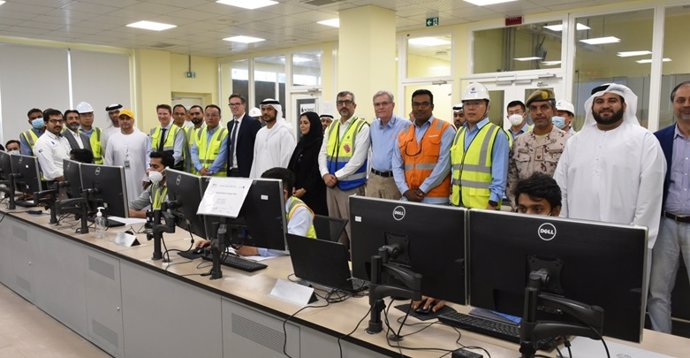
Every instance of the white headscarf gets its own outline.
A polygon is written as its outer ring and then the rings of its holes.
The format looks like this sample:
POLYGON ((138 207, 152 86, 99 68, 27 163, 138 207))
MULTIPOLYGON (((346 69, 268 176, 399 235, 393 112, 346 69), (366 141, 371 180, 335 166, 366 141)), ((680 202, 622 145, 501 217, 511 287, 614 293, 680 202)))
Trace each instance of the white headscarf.
POLYGON ((260 103, 260 107, 261 106, 267 105, 273 107, 276 111, 276 121, 279 122, 283 120, 282 110, 282 106, 280 105, 279 101, 271 98, 266 98, 260 103))
POLYGON ((596 121, 594 118, 592 111, 592 106, 595 98, 599 97, 607 93, 614 93, 624 98, 626 106, 626 109, 623 116, 624 123, 628 123, 640 126, 636 113, 638 97, 633 93, 631 89, 623 85, 614 83, 601 85, 601 87, 608 86, 591 95, 584 104, 584 108, 586 113, 583 129, 585 129, 596 125, 596 121))

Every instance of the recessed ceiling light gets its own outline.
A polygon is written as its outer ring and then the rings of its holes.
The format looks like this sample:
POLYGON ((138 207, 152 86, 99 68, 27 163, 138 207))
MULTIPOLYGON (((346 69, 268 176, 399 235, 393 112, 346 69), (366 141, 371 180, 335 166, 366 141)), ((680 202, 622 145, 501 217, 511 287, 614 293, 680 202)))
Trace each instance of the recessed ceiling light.
POLYGON ((559 65, 563 62, 559 61, 542 61, 541 64, 547 66, 552 66, 559 65))
POLYGON ((331 19, 319 21, 316 23, 323 25, 332 27, 339 28, 339 18, 335 18, 331 19))
MULTIPOLYGON (((554 25, 548 25, 543 27, 546 28, 552 31, 559 32, 561 32, 563 28, 563 24, 558 24, 554 25)), ((576 26, 576 30, 578 31, 587 30, 591 28, 581 23, 577 23, 576 26)))
POLYGON ((585 39, 579 41, 590 45, 596 45, 605 44, 616 43, 620 42, 620 39, 616 37, 612 36, 607 36, 609 37, 604 37, 585 39))
POLYGON ((240 35, 241 36, 236 36, 224 38, 223 40, 231 42, 246 43, 244 44, 254 43, 258 42, 265 41, 265 39, 255 37, 240 35))
POLYGON ((216 2, 220 4, 238 7, 251 10, 278 4, 278 1, 266 0, 217 0, 216 2))
POLYGON ((6 3, 6 1, 4 1, 0 0, 0 5, 2 5, 6 3))
POLYGON ((520 58, 513 58, 513 60, 523 62, 531 61, 536 60, 540 60, 543 58, 539 57, 522 57, 520 58))
MULTIPOLYGON (((644 59, 640 60, 637 60, 636 62, 641 64, 645 64, 653 62, 652 61, 652 59, 644 59)), ((664 58, 663 57, 662 62, 671 62, 671 59, 669 58, 664 58)))
POLYGON ((516 1, 518 0, 463 0, 466 2, 479 6, 484 6, 497 4, 516 1))
POLYGON ((416 38, 412 38, 408 40, 409 45, 416 46, 422 46, 429 47, 438 46, 449 45, 452 43, 448 40, 443 38, 437 37, 418 37, 416 38))
POLYGON ((177 27, 176 25, 161 23, 149 21, 140 21, 128 24, 127 27, 143 29, 155 31, 162 31, 177 27))
POLYGON ((619 57, 630 57, 647 55, 651 55, 653 53, 650 51, 646 50, 642 50, 640 51, 626 51, 618 52, 617 55, 619 57))

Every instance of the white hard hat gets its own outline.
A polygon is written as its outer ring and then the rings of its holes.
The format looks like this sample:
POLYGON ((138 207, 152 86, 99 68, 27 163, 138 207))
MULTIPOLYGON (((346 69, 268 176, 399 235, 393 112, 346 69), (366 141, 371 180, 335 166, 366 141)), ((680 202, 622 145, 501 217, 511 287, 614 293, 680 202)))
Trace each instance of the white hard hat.
POLYGON ((94 110, 92 106, 89 103, 85 102, 81 102, 77 105, 76 110, 80 113, 87 113, 94 112, 94 110))
POLYGON ((479 83, 472 83, 466 88, 461 101, 473 100, 477 100, 481 99, 485 100, 490 101, 489 93, 486 87, 479 83))
POLYGON ((574 115, 575 115, 574 105, 571 103, 567 101, 563 100, 558 100, 556 103, 556 109, 562 111, 566 111, 574 115))
POLYGON ((248 115, 251 117, 260 117, 261 115, 261 110, 258 108, 254 107, 249 110, 248 115))

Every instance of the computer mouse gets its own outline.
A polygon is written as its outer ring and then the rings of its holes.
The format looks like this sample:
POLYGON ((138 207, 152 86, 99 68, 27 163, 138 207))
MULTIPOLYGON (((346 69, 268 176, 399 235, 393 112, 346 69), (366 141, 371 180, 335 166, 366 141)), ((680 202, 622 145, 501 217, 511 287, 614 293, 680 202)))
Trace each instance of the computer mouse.
POLYGON ((197 248, 192 250, 192 253, 198 255, 203 254, 205 250, 205 248, 201 247, 197 247, 197 248))
POLYGON ((420 305, 415 311, 415 313, 424 315, 432 313, 432 307, 430 304, 429 306, 425 308, 423 305, 420 305))

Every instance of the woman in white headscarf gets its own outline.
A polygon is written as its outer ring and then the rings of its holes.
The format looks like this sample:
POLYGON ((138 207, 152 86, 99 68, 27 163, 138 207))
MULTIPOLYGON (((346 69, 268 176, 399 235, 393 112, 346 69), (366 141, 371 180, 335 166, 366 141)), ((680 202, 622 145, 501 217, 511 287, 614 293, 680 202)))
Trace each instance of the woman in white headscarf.
POLYGON ((585 103, 586 118, 583 128, 568 141, 555 172, 554 177, 560 186, 562 194, 562 205, 561 216, 612 223, 641 225, 648 228, 648 248, 653 247, 658 230, 661 212, 662 195, 666 164, 660 145, 652 133, 640 125, 636 115, 637 97, 628 87, 618 84, 607 84, 594 89, 591 96, 585 103))

